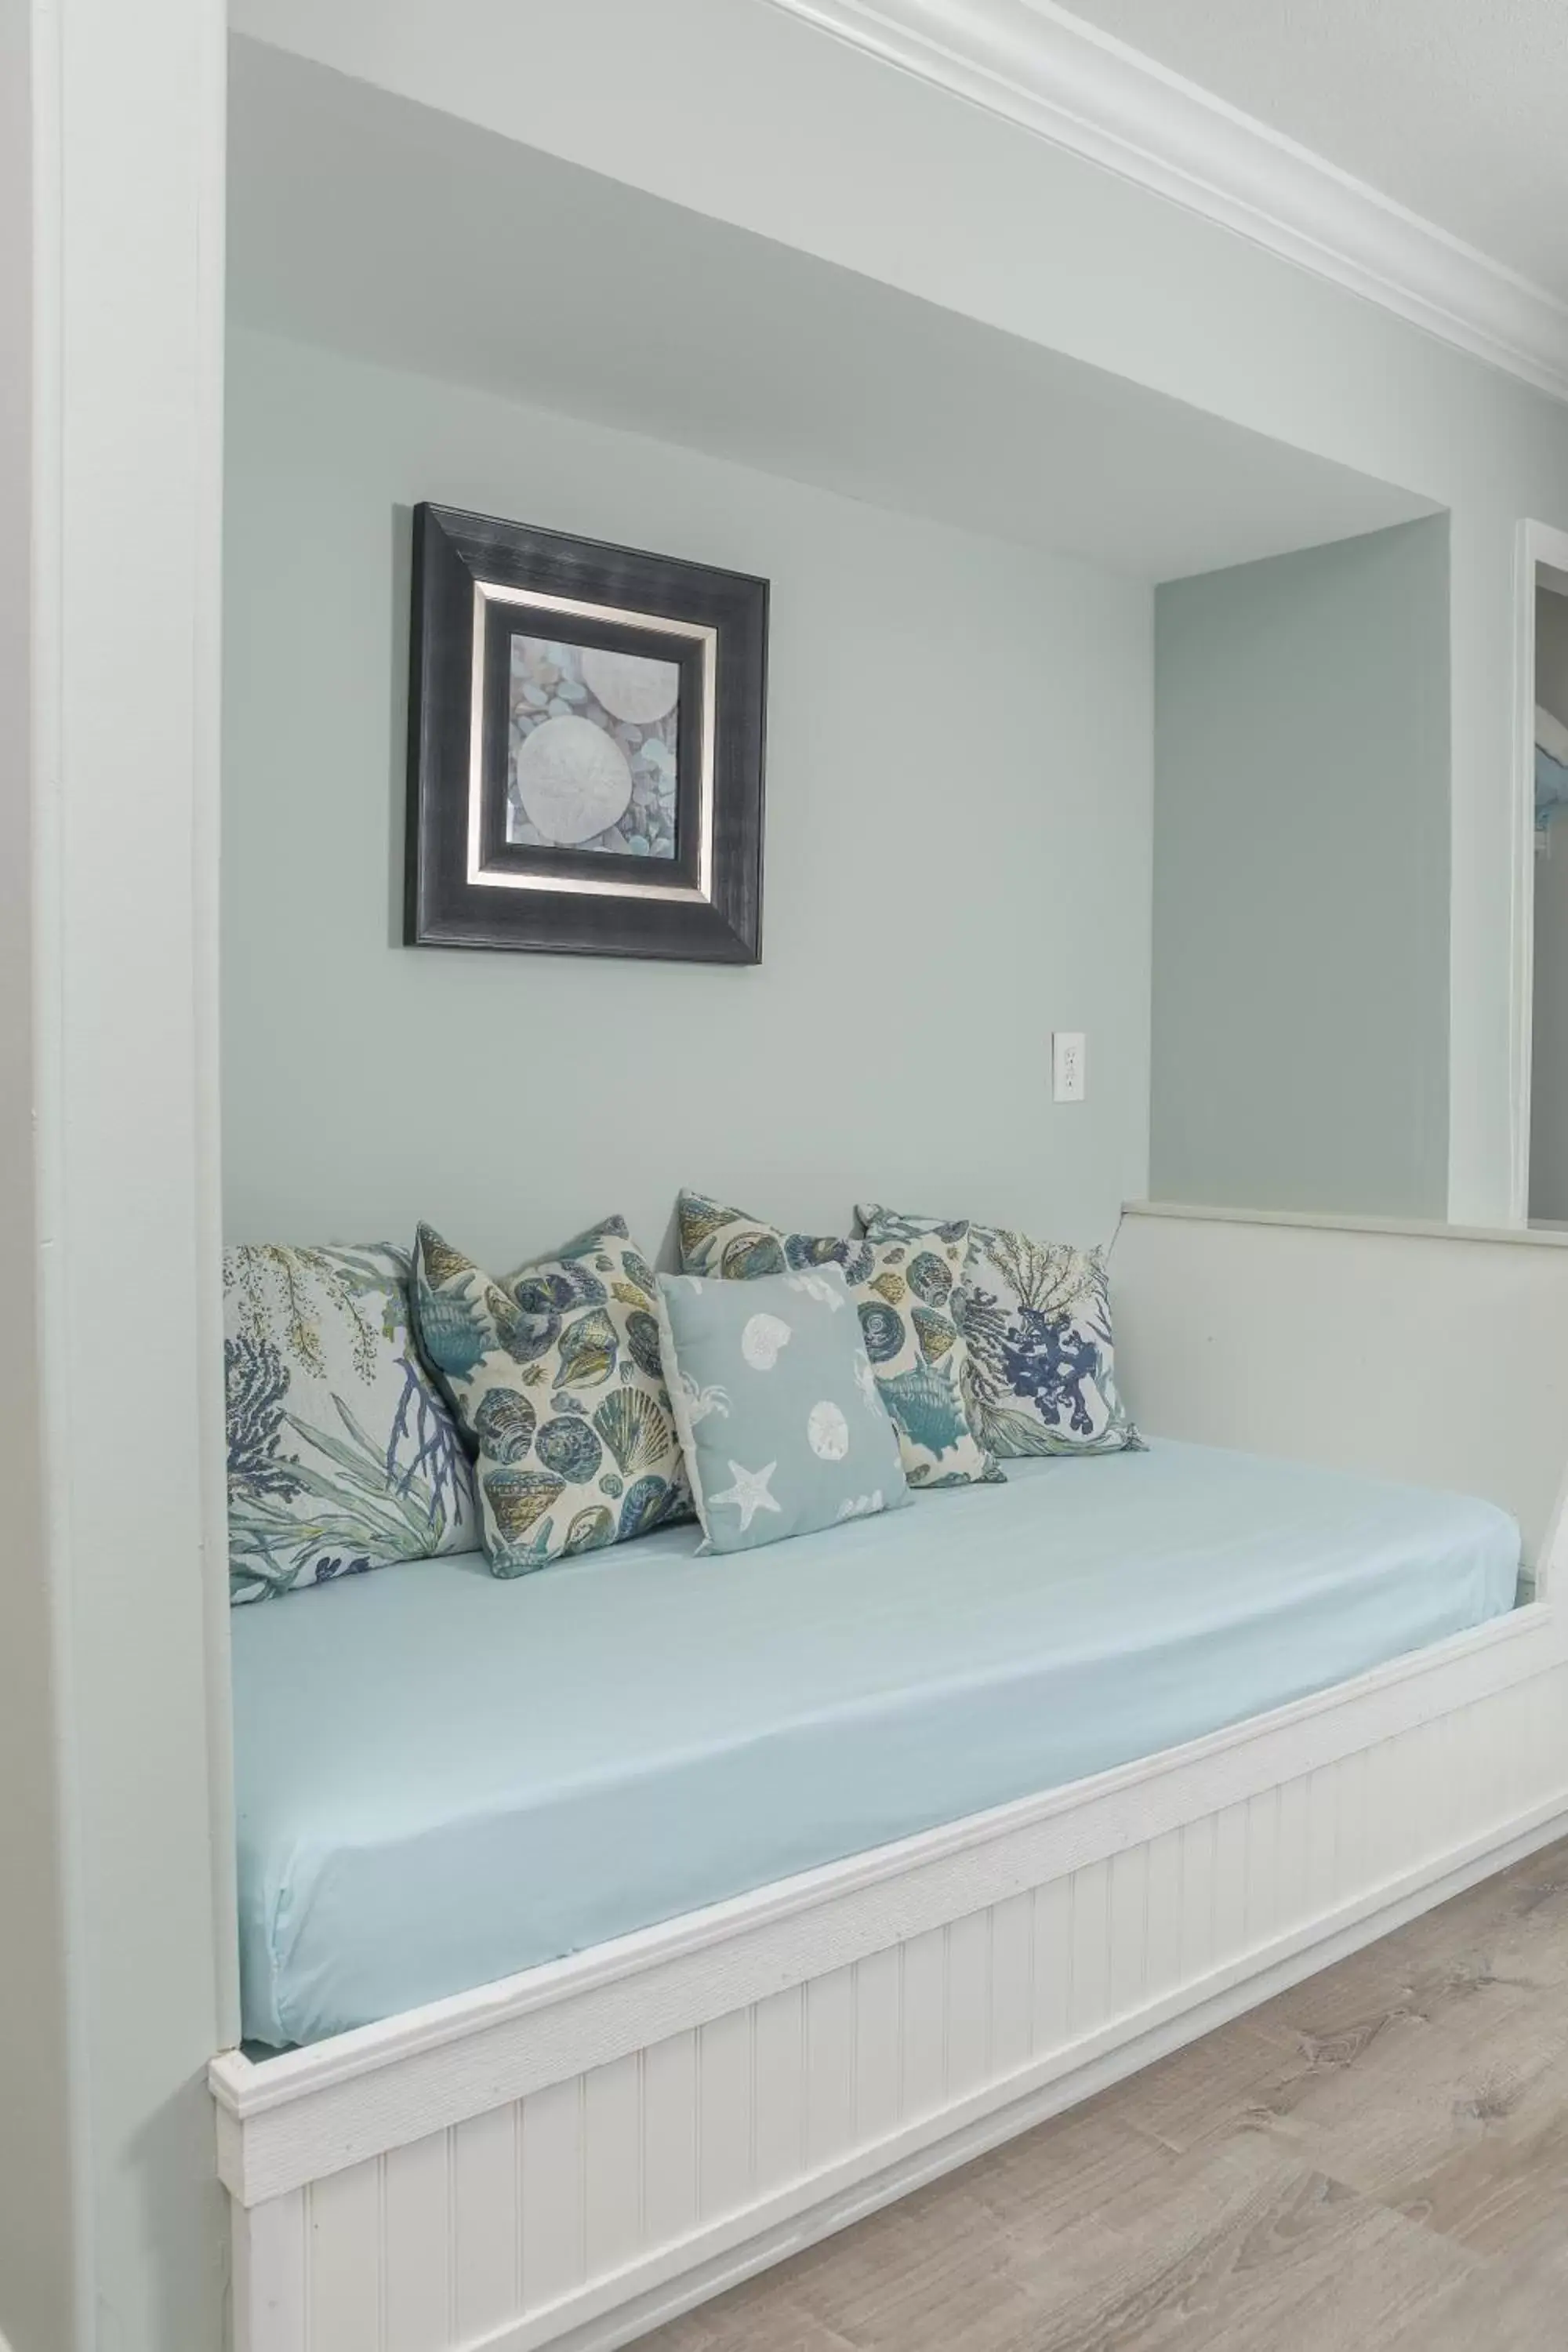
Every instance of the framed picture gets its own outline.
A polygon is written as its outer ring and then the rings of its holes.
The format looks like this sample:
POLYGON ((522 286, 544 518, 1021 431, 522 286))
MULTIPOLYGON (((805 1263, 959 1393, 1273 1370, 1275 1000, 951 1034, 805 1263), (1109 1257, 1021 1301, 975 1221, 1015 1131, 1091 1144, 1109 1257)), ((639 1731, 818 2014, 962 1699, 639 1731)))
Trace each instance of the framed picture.
POLYGON ((412 944, 745 962, 760 961, 767 583, 761 579, 425 503, 415 509, 405 940, 412 944))

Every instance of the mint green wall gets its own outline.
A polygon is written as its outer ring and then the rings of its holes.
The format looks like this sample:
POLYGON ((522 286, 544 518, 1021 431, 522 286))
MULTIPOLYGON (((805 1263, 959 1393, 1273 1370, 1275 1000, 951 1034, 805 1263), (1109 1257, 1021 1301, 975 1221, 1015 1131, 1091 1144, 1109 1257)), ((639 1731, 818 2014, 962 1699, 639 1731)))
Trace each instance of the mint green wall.
POLYGON ((764 0, 583 0, 567 8, 538 0, 231 0, 232 24, 394 90, 862 273, 1428 497, 1451 511, 1452 730, 1448 1210, 1458 1223, 1506 1223, 1510 1212, 1513 1143, 1514 657, 1517 529, 1525 516, 1568 528, 1568 416, 1562 403, 1440 341, 1371 301, 1036 135, 849 47, 764 0))
POLYGON ((1052 1234, 1108 1237, 1122 1198, 1146 1189, 1152 605, 1148 588, 653 443, 240 333, 230 341, 226 511, 224 972, 225 1180, 231 1238, 407 1235, 421 1214, 499 1260, 548 1244, 614 1208, 658 1247, 683 1181, 783 1218, 841 1228, 857 1196, 1018 1219, 1052 1234), (403 949, 399 944, 406 509, 425 497, 765 573, 773 584, 763 963, 747 970, 403 949), (1051 1105, 1048 1038, 1053 1025, 1089 1033, 1089 1101, 1051 1105))
MULTIPOLYGON (((1534 858, 1534 905, 1529 1208, 1532 1219, 1568 1222, 1568 837, 1560 816, 1550 830, 1548 848, 1534 858)), ((1536 592, 1536 701, 1568 723, 1568 595, 1543 586, 1536 592)))
POLYGON ((1441 516, 1363 538, 1163 586, 1156 593, 1156 788, 1151 1183, 1154 1196, 1177 1201, 1443 1218, 1447 1208, 1450 818, 1447 521, 1441 516))

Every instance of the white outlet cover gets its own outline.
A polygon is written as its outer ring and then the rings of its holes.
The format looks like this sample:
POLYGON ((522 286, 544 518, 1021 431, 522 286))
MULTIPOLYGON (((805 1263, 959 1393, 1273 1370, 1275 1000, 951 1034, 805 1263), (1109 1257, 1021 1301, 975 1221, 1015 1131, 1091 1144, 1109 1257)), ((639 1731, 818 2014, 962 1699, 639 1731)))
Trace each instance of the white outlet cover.
POLYGON ((1086 1089, 1086 1033, 1055 1032, 1052 1035, 1053 1097, 1057 1102, 1072 1102, 1084 1100, 1086 1089))

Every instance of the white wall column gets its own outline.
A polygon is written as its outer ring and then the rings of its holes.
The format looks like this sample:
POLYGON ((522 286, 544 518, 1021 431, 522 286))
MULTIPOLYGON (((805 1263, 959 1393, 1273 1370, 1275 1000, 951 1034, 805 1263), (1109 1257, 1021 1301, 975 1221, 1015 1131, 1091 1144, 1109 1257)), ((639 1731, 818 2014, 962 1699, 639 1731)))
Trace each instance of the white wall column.
POLYGON ((0 1939, 0 2332, 27 2352, 216 2352, 223 2332, 224 2250, 203 2066, 232 2024, 226 1752, 222 1704, 221 1400, 216 1213, 215 954, 225 16, 217 0, 0 0, 0 1190, 9 1234, 7 1346, 0 1354, 0 1459, 7 1538, 0 1569, 0 1852, 6 1925, 0 1939))

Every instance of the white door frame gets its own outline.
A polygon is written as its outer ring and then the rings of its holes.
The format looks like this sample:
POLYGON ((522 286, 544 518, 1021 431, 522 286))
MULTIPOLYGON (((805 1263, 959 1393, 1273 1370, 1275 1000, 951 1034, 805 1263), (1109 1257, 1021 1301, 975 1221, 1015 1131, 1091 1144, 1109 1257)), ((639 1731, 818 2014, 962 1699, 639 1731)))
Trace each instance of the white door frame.
POLYGON ((1568 531, 1528 519, 1520 524, 1517 538, 1515 600, 1514 793, 1511 835, 1513 889, 1511 918, 1510 1027, 1512 1052, 1510 1076, 1510 1223, 1521 1228, 1529 1223, 1534 954, 1534 815, 1535 600, 1538 572, 1543 565, 1568 575, 1568 531))

